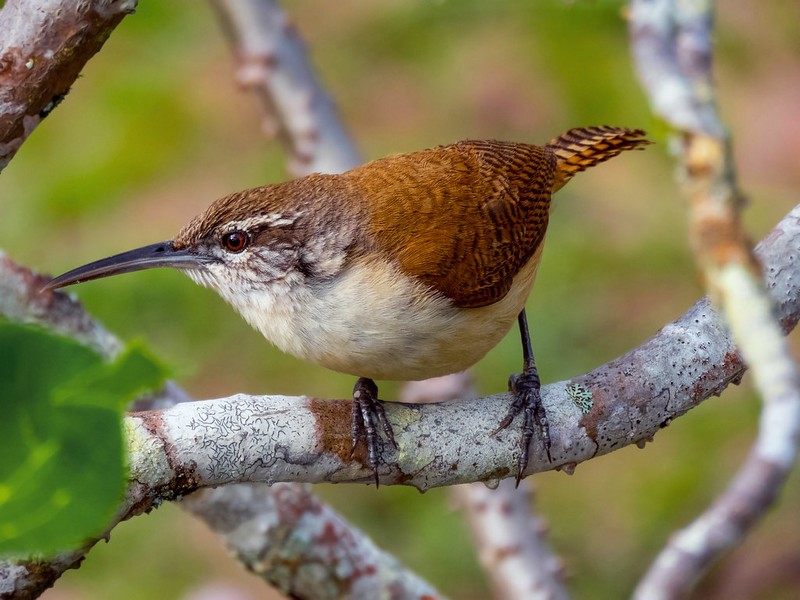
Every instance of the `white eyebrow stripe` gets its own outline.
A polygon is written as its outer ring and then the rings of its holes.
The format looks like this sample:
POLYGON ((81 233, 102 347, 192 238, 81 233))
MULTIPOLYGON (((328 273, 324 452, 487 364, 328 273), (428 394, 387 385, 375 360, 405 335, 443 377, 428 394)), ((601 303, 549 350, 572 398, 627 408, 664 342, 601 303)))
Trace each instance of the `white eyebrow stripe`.
POLYGON ((272 227, 290 225, 294 223, 299 217, 303 215, 303 211, 291 211, 284 213, 270 213, 256 216, 241 220, 230 222, 225 229, 226 232, 237 230, 250 231, 265 227, 272 227))

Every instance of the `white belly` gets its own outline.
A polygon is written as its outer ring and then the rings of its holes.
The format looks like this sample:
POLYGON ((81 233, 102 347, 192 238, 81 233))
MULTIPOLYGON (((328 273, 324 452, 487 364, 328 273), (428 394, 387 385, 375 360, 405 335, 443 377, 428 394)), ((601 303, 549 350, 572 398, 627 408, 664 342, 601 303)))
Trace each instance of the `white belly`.
POLYGON ((502 300, 484 308, 455 308, 450 301, 425 289, 421 284, 399 275, 394 267, 384 263, 374 268, 357 267, 347 270, 328 282, 311 287, 301 284, 277 287, 268 293, 253 294, 245 304, 237 306, 246 320, 283 351, 333 370, 374 379, 397 380, 418 380, 462 371, 473 365, 501 340, 514 323, 530 292, 540 256, 538 251, 517 276, 510 291, 502 300))

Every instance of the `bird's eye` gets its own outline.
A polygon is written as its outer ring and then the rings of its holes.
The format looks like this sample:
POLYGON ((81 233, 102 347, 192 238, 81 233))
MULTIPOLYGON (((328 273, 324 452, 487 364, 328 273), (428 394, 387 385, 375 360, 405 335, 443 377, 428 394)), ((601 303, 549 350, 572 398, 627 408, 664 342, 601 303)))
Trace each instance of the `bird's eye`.
POLYGON ((243 231, 236 230, 222 236, 222 244, 223 248, 232 253, 240 253, 246 248, 249 243, 249 236, 243 231))

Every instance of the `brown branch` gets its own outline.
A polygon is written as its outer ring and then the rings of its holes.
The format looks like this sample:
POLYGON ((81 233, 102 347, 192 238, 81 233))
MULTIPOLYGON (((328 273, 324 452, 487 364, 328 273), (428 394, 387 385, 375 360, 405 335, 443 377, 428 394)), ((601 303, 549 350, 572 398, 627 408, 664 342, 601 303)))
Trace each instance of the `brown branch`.
POLYGON ((737 188, 729 140, 717 114, 712 73, 713 6, 710 0, 685 4, 672 0, 633 0, 631 15, 631 42, 639 76, 649 96, 654 111, 673 127, 683 189, 690 200, 690 240, 698 263, 706 280, 711 297, 721 306, 739 348, 753 372, 756 388, 764 401, 758 436, 745 463, 729 486, 705 513, 671 539, 637 588, 637 598, 680 598, 686 595, 700 576, 721 554, 736 545, 773 504, 794 463, 800 434, 800 375, 774 315, 773 301, 762 284, 760 269, 739 219, 744 199, 737 188))
POLYGON ((26 139, 45 117, 63 100, 85 64, 102 46, 123 17, 133 12, 137 4, 137 0, 8 0, 0 12, 0 172, 4 169, 26 139))

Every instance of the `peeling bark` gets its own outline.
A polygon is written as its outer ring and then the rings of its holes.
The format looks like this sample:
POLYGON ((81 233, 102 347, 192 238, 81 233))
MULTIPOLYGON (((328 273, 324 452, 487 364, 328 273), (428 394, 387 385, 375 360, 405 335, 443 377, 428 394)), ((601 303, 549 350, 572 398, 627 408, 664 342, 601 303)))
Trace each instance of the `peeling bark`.
POLYGON ((84 65, 103 45, 113 30, 126 15, 135 11, 137 0, 8 0, 0 11, 0 127, 0 172, 4 169, 33 130, 63 101, 84 65))

